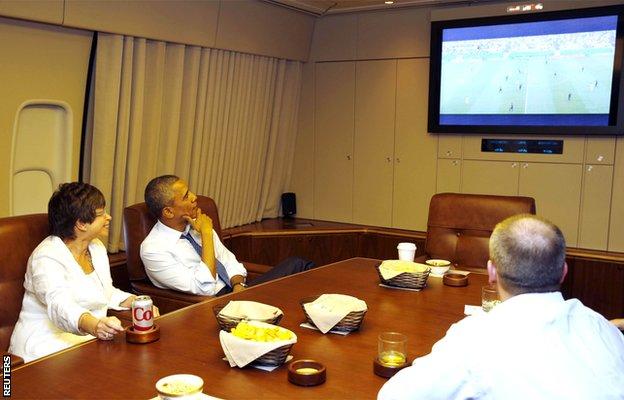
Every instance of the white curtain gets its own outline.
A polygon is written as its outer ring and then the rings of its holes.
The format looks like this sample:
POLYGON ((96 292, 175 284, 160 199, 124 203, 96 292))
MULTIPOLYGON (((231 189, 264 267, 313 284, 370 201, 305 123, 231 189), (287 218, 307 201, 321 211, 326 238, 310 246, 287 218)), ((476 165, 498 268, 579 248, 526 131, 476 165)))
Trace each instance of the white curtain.
POLYGON ((173 173, 185 179, 196 193, 213 197, 219 208, 222 227, 231 227, 278 215, 281 194, 289 181, 294 150, 302 68, 299 62, 194 46, 181 45, 111 34, 99 33, 98 38, 92 97, 91 121, 86 142, 84 179, 99 188, 106 197, 112 219, 108 247, 112 253, 122 248, 122 213, 125 206, 144 201, 143 192, 148 181, 158 175, 173 173))

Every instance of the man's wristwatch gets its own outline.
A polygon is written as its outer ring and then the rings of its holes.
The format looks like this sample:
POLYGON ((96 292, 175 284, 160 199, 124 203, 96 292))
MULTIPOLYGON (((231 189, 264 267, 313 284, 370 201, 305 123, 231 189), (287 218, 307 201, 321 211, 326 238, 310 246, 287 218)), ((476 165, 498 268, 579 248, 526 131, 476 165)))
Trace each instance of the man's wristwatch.
POLYGON ((244 282, 246 281, 241 281, 243 282, 238 282, 234 284, 234 286, 239 285, 243 287, 243 288, 247 288, 249 286, 244 282))

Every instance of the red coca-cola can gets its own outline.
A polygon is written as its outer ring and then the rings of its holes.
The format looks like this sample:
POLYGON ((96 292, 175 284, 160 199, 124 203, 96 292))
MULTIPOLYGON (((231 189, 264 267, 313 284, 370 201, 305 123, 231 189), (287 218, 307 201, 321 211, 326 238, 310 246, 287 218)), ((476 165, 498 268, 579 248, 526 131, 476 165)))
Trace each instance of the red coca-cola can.
POLYGON ((133 327, 135 331, 146 331, 152 329, 153 325, 153 303, 150 297, 145 295, 135 297, 132 303, 132 311, 133 327))

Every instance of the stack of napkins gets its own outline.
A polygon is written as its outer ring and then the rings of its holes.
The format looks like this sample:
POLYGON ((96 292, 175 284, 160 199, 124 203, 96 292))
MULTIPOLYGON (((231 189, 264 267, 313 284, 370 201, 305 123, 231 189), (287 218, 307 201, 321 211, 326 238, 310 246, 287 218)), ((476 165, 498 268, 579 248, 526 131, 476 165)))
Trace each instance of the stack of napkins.
MULTIPOLYGON (((242 339, 228 332, 222 330, 219 337, 222 348, 231 367, 237 366, 241 369, 261 356, 275 349, 287 345, 297 343, 297 338, 293 331, 289 331, 292 335, 292 339, 266 342, 242 339)), ((274 328, 277 326, 257 321, 248 321, 249 325, 267 328, 274 328)), ((279 327, 279 329, 287 329, 279 327)))
POLYGON ((366 303, 358 298, 346 295, 336 294, 323 294, 314 301, 303 305, 306 312, 312 321, 322 333, 326 333, 332 329, 338 322, 351 312, 367 311, 367 307, 366 303))
POLYGON ((422 273, 429 269, 429 266, 419 263, 409 261, 399 260, 385 260, 380 264, 379 270, 383 278, 383 279, 387 280, 391 279, 400 274, 405 272, 412 273, 422 273))
POLYGON ((279 308, 257 302, 249 301, 231 301, 218 313, 220 315, 232 318, 238 318, 248 320, 264 321, 273 319, 284 313, 279 308))

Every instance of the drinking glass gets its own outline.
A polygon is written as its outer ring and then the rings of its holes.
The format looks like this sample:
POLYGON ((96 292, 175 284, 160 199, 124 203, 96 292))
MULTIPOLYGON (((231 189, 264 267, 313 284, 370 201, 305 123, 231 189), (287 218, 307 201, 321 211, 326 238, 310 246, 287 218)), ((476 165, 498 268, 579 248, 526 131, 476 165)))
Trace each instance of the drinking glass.
POLYGON ((501 302, 499 294, 496 286, 492 285, 486 285, 488 286, 483 286, 482 291, 482 309, 486 312, 488 312, 498 304, 501 302))
POLYGON ((406 346, 407 340, 407 336, 403 334, 395 332, 382 332, 378 338, 378 360, 381 365, 389 367, 398 367, 404 365, 407 359, 407 350, 406 346))

